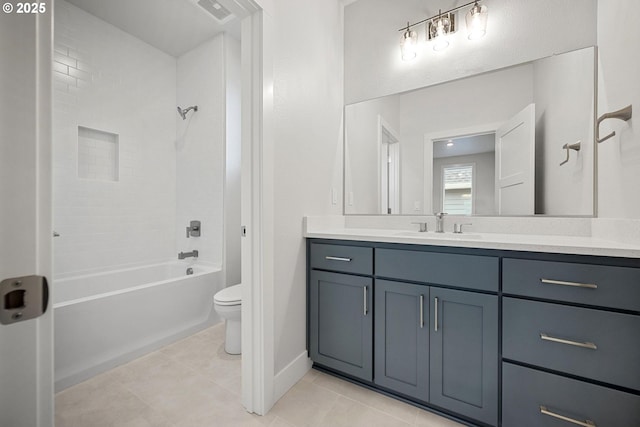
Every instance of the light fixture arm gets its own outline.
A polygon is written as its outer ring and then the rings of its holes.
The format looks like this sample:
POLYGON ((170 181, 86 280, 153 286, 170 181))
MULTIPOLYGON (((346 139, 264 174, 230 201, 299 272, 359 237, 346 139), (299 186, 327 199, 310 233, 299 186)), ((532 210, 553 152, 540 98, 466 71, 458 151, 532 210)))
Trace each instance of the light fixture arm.
POLYGON ((409 22, 407 26, 400 29, 397 31, 408 31, 412 27, 422 24, 431 20, 461 9, 474 4, 476 4, 481 0, 475 0, 470 2, 446 11, 443 14, 440 10, 439 14, 433 16, 411 24, 409 22))

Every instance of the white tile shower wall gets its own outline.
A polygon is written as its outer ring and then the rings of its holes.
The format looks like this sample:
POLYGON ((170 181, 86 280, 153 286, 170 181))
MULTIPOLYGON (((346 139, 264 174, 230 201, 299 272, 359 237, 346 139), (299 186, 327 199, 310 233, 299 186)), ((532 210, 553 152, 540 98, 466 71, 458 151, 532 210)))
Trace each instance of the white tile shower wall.
POLYGON ((177 189, 176 234, 178 251, 191 251, 197 248, 201 260, 221 265, 223 256, 223 196, 225 151, 224 147, 225 133, 225 95, 223 39, 225 35, 220 35, 179 57, 177 63, 177 104, 183 108, 198 105, 198 112, 188 112, 186 121, 176 116, 178 125, 176 142, 177 156, 177 189), (200 220, 202 224, 202 232, 201 237, 186 238, 186 227, 191 220, 200 220))
POLYGON ((175 190, 176 78, 176 63, 175 59, 64 1, 60 0, 55 4, 54 113, 54 228, 62 235, 54 240, 55 275, 59 275, 88 270, 103 270, 115 266, 146 263, 175 257, 175 190), (78 125, 119 134, 119 160, 120 170, 118 182, 78 179, 78 125))

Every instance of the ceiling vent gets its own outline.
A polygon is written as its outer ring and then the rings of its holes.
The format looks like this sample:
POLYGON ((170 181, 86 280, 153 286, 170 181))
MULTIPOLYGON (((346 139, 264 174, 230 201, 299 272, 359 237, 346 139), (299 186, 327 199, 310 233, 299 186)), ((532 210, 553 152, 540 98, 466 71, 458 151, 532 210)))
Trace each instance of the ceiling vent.
POLYGON ((225 7, 216 0, 200 0, 196 3, 208 12, 217 20, 222 24, 228 21, 233 18, 233 14, 225 7))

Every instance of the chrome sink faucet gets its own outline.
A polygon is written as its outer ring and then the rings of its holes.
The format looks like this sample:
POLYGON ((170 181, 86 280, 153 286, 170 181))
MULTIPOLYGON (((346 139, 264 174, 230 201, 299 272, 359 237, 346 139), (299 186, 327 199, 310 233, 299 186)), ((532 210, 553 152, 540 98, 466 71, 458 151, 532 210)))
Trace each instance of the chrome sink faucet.
POLYGON ((438 233, 444 233, 444 216, 448 214, 444 212, 440 212, 435 214, 436 220, 436 228, 435 232, 438 233))

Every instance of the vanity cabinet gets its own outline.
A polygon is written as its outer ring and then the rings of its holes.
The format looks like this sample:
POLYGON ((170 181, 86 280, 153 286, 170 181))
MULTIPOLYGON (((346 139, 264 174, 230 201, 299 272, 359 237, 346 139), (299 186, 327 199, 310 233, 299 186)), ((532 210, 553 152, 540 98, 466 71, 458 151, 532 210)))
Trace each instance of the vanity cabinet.
POLYGON ((318 243, 311 241, 309 245, 309 354, 314 363, 350 376, 370 382, 375 386, 456 415, 494 426, 498 426, 498 298, 497 293, 499 282, 499 261, 496 257, 428 251, 318 243))
POLYGON ((640 268, 602 264, 591 264, 504 258, 503 263, 503 353, 502 426, 509 427, 574 425, 620 427, 640 425, 640 268))
POLYGON ((309 353, 315 364, 444 414, 448 414, 473 425, 511 427, 554 427, 580 425, 587 427, 640 427, 640 260, 626 258, 403 244, 330 240, 308 240, 309 323, 309 353))

